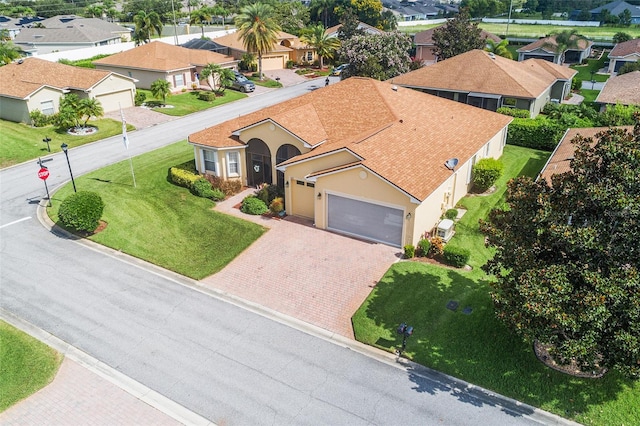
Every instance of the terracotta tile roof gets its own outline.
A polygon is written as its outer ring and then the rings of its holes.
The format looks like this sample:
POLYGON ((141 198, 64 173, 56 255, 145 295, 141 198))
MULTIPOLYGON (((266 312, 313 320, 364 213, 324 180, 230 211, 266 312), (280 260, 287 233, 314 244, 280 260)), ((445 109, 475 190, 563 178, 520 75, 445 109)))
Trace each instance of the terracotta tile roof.
POLYGON ((269 118, 287 116, 293 118, 293 111, 300 112, 302 116, 295 125, 301 128, 308 124, 303 120, 316 115, 321 127, 313 130, 309 125, 309 139, 320 140, 326 135, 326 142, 308 152, 286 162, 290 163, 336 150, 348 149, 362 158, 362 164, 415 198, 423 200, 435 190, 452 173, 442 165, 448 158, 457 157, 461 163, 465 162, 511 121, 510 117, 401 87, 394 90, 393 85, 366 78, 353 77, 295 98, 190 135, 189 143, 220 148, 244 145, 232 133, 236 130, 269 118))
MULTIPOLYGON (((434 30, 442 26, 438 26, 424 31, 419 32, 414 35, 414 43, 417 45, 433 45, 433 34, 434 30)), ((485 30, 481 30, 481 37, 486 39, 490 39, 497 43, 503 40, 496 35, 485 30)))
POLYGON ((609 58, 622 58, 634 54, 640 54, 640 38, 626 41, 627 42, 617 43, 609 54, 609 58))
POLYGON ((393 78, 391 82, 407 87, 441 89, 462 92, 475 92, 525 98, 537 98, 559 78, 564 79, 569 79, 576 74, 575 70, 553 64, 543 60, 535 59, 519 62, 508 59, 479 50, 473 50, 431 65, 393 78))
POLYGON ((604 86, 594 102, 606 104, 614 104, 619 103, 625 105, 640 105, 640 71, 635 71, 621 75, 609 77, 604 86))
MULTIPOLYGON (((294 48, 302 48, 302 44, 296 36, 283 32, 279 32, 277 41, 268 53, 283 52, 288 52, 294 49, 280 45, 280 42, 284 40, 289 40, 294 48)), ((239 32, 235 32, 230 34, 213 39, 213 41, 224 46, 240 51, 246 51, 243 41, 239 38, 239 32)))
POLYGON ((61 89, 70 88, 86 90, 94 86, 112 73, 107 71, 71 66, 31 57, 23 60, 21 64, 16 62, 0 67, 0 95, 10 96, 23 99, 43 86, 50 86, 61 89))
MULTIPOLYGON (((544 168, 539 175, 539 179, 546 179, 548 183, 551 183, 551 176, 571 171, 570 162, 574 158, 575 146, 572 142, 575 137, 580 135, 586 138, 594 138, 600 132, 607 130, 609 127, 596 127, 594 128, 572 128, 568 129, 564 136, 552 154, 544 168)), ((623 126, 622 129, 632 130, 632 126, 623 126)))
MULTIPOLYGON (((556 35, 539 39, 527 45, 517 49, 517 52, 529 52, 541 49, 549 53, 557 54, 557 48, 556 35)), ((594 43, 593 42, 573 34, 572 39, 579 38, 578 43, 578 50, 585 50, 594 43)))
POLYGON ((157 41, 145 44, 135 48, 94 61, 95 64, 101 64, 118 67, 155 70, 160 71, 169 71, 188 68, 195 66, 204 66, 209 63, 223 64, 232 63, 235 61, 232 57, 223 55, 205 50, 191 49, 180 47, 157 41))

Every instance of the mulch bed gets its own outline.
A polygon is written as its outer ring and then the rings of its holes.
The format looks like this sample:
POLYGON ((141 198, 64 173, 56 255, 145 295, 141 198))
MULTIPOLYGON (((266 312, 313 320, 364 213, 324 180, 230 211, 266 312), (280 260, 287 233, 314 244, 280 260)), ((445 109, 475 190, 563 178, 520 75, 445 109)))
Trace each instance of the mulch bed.
POLYGON ((557 364, 552 355, 549 352, 550 346, 541 343, 536 340, 533 345, 534 352, 537 358, 548 367, 560 372, 571 375, 575 377, 588 378, 602 378, 607 371, 607 368, 599 368, 594 371, 582 371, 574 361, 569 364, 557 364))

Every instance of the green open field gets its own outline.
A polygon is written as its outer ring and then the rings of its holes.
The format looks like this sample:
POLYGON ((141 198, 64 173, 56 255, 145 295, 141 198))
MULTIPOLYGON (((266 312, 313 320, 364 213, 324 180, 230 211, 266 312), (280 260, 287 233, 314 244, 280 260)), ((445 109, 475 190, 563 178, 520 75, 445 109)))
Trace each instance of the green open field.
MULTIPOLYGON (((508 35, 511 38, 536 38, 543 37, 553 32, 559 32, 568 29, 576 28, 580 34, 592 40, 603 41, 611 41, 613 35, 619 32, 625 32, 636 38, 640 38, 640 26, 634 26, 626 28, 620 27, 569 27, 554 25, 509 24, 508 35)), ((506 35, 507 28, 507 24, 479 23, 480 28, 499 36, 506 35)), ((436 24, 427 25, 399 27, 399 30, 406 33, 413 34, 437 26, 436 24)))

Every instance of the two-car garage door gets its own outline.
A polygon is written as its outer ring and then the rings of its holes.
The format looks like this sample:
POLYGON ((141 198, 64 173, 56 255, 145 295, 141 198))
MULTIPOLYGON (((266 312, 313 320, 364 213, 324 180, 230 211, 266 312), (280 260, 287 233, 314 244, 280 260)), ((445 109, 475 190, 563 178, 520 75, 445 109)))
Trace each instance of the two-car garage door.
POLYGON ((328 194, 328 229, 334 231, 343 233, 387 244, 398 247, 402 247, 403 223, 404 213, 402 209, 395 208, 339 196, 332 194, 328 194))

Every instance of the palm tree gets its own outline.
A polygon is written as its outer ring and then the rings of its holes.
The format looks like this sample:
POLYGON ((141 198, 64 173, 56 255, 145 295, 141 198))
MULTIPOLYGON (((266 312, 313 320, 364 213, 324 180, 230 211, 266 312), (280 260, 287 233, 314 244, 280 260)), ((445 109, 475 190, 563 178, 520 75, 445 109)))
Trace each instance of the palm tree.
POLYGON ((336 5, 336 0, 312 0, 310 5, 310 9, 315 16, 322 21, 322 22, 326 28, 328 25, 328 19, 330 11, 332 11, 336 5))
POLYGON ((148 12, 141 10, 132 18, 135 25, 134 37, 136 42, 140 41, 147 44, 150 40, 154 32, 159 36, 161 35, 163 26, 159 15, 154 11, 148 12))
POLYGON ((559 56, 559 63, 563 64, 565 59, 565 55, 568 50, 577 49, 581 40, 586 40, 584 37, 578 34, 576 28, 571 30, 565 30, 551 34, 553 41, 547 42, 542 46, 552 48, 559 56))
POLYGON ((513 59, 512 53, 507 49, 508 41, 507 39, 501 40, 500 42, 496 42, 488 37, 486 40, 487 45, 484 50, 495 54, 496 55, 509 59, 513 59))
POLYGON ((199 77, 201 81, 207 79, 207 83, 213 91, 220 93, 224 92, 225 88, 230 87, 234 80, 234 75, 232 70, 227 68, 223 68, 219 65, 214 63, 208 63, 202 70, 199 77))
POLYGON ((262 66, 262 57, 264 53, 269 52, 277 41, 278 34, 281 29, 279 25, 273 18, 273 9, 269 5, 261 3, 255 3, 244 7, 236 18, 235 23, 246 50, 257 54, 258 58, 258 69, 260 81, 263 79, 262 66))
POLYGON ((87 117, 84 121, 83 127, 86 127, 88 122, 91 117, 95 117, 98 118, 104 115, 104 111, 100 101, 94 98, 84 98, 79 101, 78 106, 78 113, 82 116, 87 117))
POLYGON ((168 81, 164 79, 158 79, 151 84, 151 91, 154 97, 162 99, 163 105, 166 101, 166 97, 170 92, 170 86, 168 81))
POLYGON ((0 43, 0 66, 8 64, 22 56, 22 50, 10 41, 1 40, 0 43))
POLYGON ((309 27, 300 38, 301 41, 309 46, 314 47, 320 59, 320 68, 323 69, 323 59, 326 58, 332 59, 336 51, 340 46, 340 40, 335 37, 331 37, 327 36, 324 26, 319 22, 317 25, 309 27))
POLYGON ((200 25, 202 32, 202 37, 204 38, 204 24, 210 22, 212 18, 212 13, 211 9, 207 7, 203 7, 203 8, 195 10, 191 13, 190 22, 191 25, 200 25))

